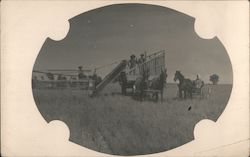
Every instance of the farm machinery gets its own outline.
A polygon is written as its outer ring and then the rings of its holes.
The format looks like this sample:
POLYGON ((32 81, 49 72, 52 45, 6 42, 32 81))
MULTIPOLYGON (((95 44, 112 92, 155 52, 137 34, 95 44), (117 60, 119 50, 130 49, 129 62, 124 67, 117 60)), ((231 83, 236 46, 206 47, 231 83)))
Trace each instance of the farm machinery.
MULTIPOLYGON (((145 54, 145 59, 143 62, 139 63, 132 67, 129 66, 129 61, 125 60, 120 61, 115 68, 102 79, 98 80, 96 75, 88 75, 81 79, 77 78, 79 71, 75 70, 51 70, 43 71, 33 70, 33 74, 41 74, 47 77, 39 77, 43 79, 37 79, 37 77, 32 77, 32 88, 43 88, 56 89, 75 88, 84 90, 88 90, 91 96, 95 96, 99 94, 109 83, 119 81, 120 87, 121 85, 121 90, 122 94, 126 95, 127 89, 131 89, 132 93, 135 94, 139 92, 146 94, 147 93, 152 93, 158 100, 158 93, 161 93, 161 99, 162 97, 163 89, 149 88, 150 84, 152 84, 151 80, 152 81, 159 77, 165 69, 165 50, 164 50, 151 54, 147 56, 145 54), (138 82, 139 78, 143 79, 144 87, 140 89, 136 89, 136 82, 138 82), (61 74, 66 72, 73 72, 76 74, 61 74), (148 77, 144 77, 146 72, 148 77), (51 76, 58 76, 56 78, 51 76)), ((85 70, 79 69, 89 74, 92 70, 85 70)))
POLYGON ((132 94, 134 95, 138 95, 142 96, 150 93, 154 96, 157 102, 158 98, 158 94, 161 94, 161 101, 163 98, 163 88, 166 78, 165 63, 165 52, 164 50, 152 54, 147 56, 145 56, 145 60, 141 63, 135 64, 135 66, 131 68, 128 61, 124 60, 123 60, 118 64, 114 70, 107 75, 100 84, 98 84, 93 92, 93 95, 97 95, 105 86, 111 82, 115 81, 119 81, 119 83, 121 87, 121 93, 124 95, 128 94, 127 93, 127 89, 131 89, 132 94), (152 88, 150 88, 154 82, 159 83, 157 84, 161 83, 159 79, 162 74, 165 75, 165 76, 162 81, 162 85, 155 86, 152 88), (136 84, 138 81, 141 86, 142 87, 136 88, 136 84))
POLYGON ((133 95, 138 95, 142 97, 148 94, 153 94, 151 95, 155 96, 156 102, 158 99, 158 94, 161 94, 161 101, 163 98, 163 89, 166 80, 165 61, 165 51, 163 50, 158 52, 157 52, 147 56, 145 56, 145 61, 142 63, 136 65, 135 67, 131 68, 128 67, 120 73, 120 78, 119 82, 121 86, 121 90, 122 94, 126 95, 127 93, 127 89, 131 89, 133 95), (139 83, 139 88, 138 85, 138 81, 139 83), (153 85, 155 84, 156 86, 153 85))

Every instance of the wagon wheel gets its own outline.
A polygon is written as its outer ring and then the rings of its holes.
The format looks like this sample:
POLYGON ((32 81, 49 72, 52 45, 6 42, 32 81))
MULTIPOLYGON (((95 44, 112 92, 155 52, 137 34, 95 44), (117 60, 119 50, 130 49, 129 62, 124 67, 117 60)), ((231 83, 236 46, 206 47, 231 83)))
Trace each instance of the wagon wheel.
POLYGON ((158 92, 155 92, 155 100, 157 103, 159 98, 158 97, 158 92))
POLYGON ((163 102, 163 94, 164 90, 162 89, 160 92, 161 96, 160 94, 161 98, 161 102, 163 102))
POLYGON ((121 87, 121 91, 122 95, 126 95, 127 81, 126 73, 125 72, 121 72, 119 78, 119 83, 121 87))
POLYGON ((121 84, 121 89, 122 95, 126 95, 126 84, 124 83, 121 84))

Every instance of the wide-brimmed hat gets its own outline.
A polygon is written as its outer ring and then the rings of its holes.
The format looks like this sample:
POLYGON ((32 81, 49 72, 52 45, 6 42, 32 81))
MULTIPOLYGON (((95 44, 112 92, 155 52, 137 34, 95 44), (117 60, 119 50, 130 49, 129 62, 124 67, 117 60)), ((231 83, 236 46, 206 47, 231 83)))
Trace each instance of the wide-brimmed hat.
POLYGON ((134 54, 129 57, 134 58, 135 58, 135 55, 134 54))
POLYGON ((82 69, 82 66, 78 66, 78 69, 82 69))

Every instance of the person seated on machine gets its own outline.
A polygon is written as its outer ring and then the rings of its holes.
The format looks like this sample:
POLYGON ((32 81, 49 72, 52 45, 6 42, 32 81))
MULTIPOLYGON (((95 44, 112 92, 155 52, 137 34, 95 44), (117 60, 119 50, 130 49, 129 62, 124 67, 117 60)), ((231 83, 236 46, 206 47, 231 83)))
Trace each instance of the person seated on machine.
POLYGON ((198 75, 197 73, 196 78, 194 81, 194 85, 196 89, 201 89, 204 85, 204 81, 202 81, 199 74, 198 75))
POLYGON ((137 60, 134 54, 130 56, 129 65, 130 70, 131 69, 135 67, 137 62, 137 60))
POLYGON ((87 77, 84 73, 83 68, 82 70, 82 66, 79 66, 78 69, 78 79, 81 80, 87 78, 87 77))
POLYGON ((146 60, 145 55, 143 54, 141 54, 139 59, 138 60, 138 64, 141 64, 145 62, 146 60))

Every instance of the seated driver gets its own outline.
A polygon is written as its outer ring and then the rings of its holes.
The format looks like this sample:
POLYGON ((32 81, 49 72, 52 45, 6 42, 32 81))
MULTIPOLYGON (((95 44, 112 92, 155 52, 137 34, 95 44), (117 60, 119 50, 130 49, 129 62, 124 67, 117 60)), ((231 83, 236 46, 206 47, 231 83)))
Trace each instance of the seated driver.
POLYGON ((202 88, 204 84, 204 82, 200 79, 200 75, 198 73, 195 80, 194 79, 194 84, 195 88, 202 88))
POLYGON ((146 60, 145 55, 143 54, 141 54, 139 59, 138 60, 138 64, 141 64, 145 62, 146 60))
POLYGON ((131 69, 135 67, 137 62, 137 60, 135 56, 136 55, 132 55, 130 56, 129 65, 130 70, 131 69))

